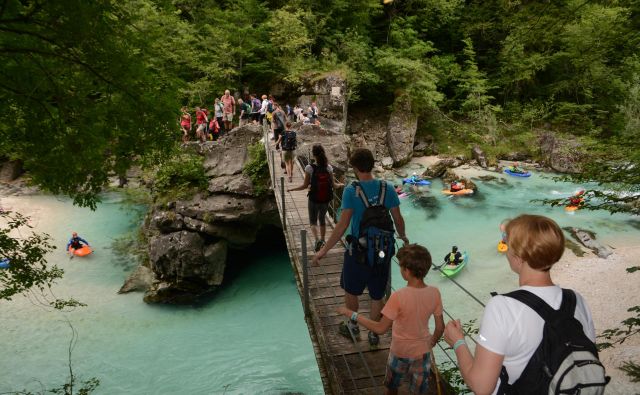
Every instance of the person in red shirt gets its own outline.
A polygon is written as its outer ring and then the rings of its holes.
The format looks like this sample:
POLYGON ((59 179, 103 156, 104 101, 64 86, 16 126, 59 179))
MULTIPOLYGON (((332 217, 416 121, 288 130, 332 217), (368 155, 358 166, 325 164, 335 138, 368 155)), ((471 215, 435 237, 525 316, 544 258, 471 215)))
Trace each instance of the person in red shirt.
POLYGON ((189 135, 191 128, 191 116, 188 111, 186 106, 182 107, 181 111, 182 113, 180 123, 181 128, 183 135, 181 140, 185 143, 189 141, 189 135))
POLYGON ((196 125, 197 123, 196 131, 196 135, 200 142, 204 142, 206 137, 205 135, 206 125, 206 124, 208 120, 205 112, 201 110, 201 108, 200 107, 196 107, 196 125))
POLYGON ((225 90, 224 94, 220 99, 223 105, 223 120, 226 131, 230 131, 232 127, 233 117, 235 110, 235 98, 230 95, 230 90, 225 90))

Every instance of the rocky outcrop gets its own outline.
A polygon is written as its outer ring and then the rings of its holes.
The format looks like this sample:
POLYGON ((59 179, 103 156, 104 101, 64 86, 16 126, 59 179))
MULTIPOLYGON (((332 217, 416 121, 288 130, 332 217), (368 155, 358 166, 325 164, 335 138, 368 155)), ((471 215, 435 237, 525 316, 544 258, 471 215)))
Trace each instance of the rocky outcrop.
POLYGON ((581 229, 573 227, 562 228, 567 230, 576 240, 587 248, 593 251, 599 257, 605 259, 613 253, 609 247, 603 245, 596 241, 595 233, 581 229))
POLYGON ((452 157, 442 157, 436 162, 424 171, 423 175, 427 177, 438 178, 436 177, 441 177, 446 173, 447 169, 457 167, 463 164, 464 160, 452 157))
MULTIPOLYGON (((143 297, 146 303, 192 303, 201 296, 215 291, 223 282, 229 248, 244 249, 255 243, 261 229, 266 226, 280 226, 278 211, 271 195, 255 196, 253 182, 241 172, 249 158, 248 146, 263 139, 262 128, 254 125, 248 125, 233 130, 218 141, 195 145, 185 145, 186 149, 205 157, 204 166, 209 179, 208 190, 186 200, 178 200, 153 206, 147 216, 146 236, 149 241, 149 268, 154 278, 143 297)), ((142 286, 125 284, 124 289, 141 289, 142 286)))
POLYGON ((413 157, 414 139, 417 128, 418 117, 412 112, 410 98, 406 95, 401 95, 396 98, 388 123, 387 140, 390 155, 393 161, 393 166, 400 166, 408 162, 413 157))
POLYGON ((540 135, 539 142, 541 153, 544 160, 544 164, 554 170, 561 173, 579 173, 581 170, 581 162, 584 158, 585 154, 580 143, 574 140, 570 140, 557 137, 555 134, 548 132, 540 135))
POLYGON ((421 136, 414 138, 413 156, 418 157, 428 155, 438 155, 438 150, 434 140, 432 136, 428 135, 426 136, 421 136))
POLYGON ((346 81, 340 72, 332 72, 314 76, 300 85, 297 90, 301 93, 297 100, 297 104, 301 106, 306 112, 312 101, 316 101, 319 111, 319 120, 323 128, 335 133, 344 133, 346 128, 347 112, 347 90, 346 81))
POLYGON ((155 275, 153 271, 149 268, 145 266, 141 265, 126 279, 124 284, 118 292, 118 294, 133 292, 148 291, 146 290, 150 289, 155 279, 155 275))
POLYGON ((320 126, 314 125, 302 125, 298 128, 297 139, 297 146, 296 155, 304 157, 307 164, 311 154, 312 146, 321 141, 328 159, 338 176, 344 173, 348 170, 348 154, 349 138, 345 134, 327 130, 320 126))
POLYGON ((476 145, 476 146, 473 147, 471 152, 472 156, 482 168, 486 168, 488 167, 487 160, 486 156, 484 152, 480 147, 476 145))

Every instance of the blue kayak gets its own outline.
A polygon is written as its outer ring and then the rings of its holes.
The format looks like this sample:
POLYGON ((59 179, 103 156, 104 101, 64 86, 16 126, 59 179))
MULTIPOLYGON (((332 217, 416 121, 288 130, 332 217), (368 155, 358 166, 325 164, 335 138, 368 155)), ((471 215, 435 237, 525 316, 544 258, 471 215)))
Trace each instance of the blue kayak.
POLYGON ((404 178, 403 180, 403 184, 422 185, 430 185, 431 183, 430 181, 422 179, 414 180, 411 178, 404 178))
POLYGON ((0 260, 0 269, 4 269, 9 268, 10 265, 9 264, 10 260, 7 258, 3 258, 1 259, 0 260))
POLYGON ((521 177, 530 177, 531 175, 531 173, 527 171, 528 172, 520 173, 513 172, 510 170, 505 168, 504 173, 508 174, 512 176, 521 177))

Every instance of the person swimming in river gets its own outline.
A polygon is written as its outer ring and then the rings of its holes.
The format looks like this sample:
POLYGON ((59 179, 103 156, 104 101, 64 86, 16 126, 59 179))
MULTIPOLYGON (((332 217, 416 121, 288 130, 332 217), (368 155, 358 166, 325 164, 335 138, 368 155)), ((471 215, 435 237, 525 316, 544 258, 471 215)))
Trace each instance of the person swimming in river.
POLYGON ((396 184, 395 186, 394 184, 394 188, 397 194, 400 195, 404 192, 402 186, 396 184))
POLYGON ((457 192, 462 190, 466 188, 465 187, 464 183, 454 180, 450 185, 450 191, 453 192, 457 192))
POLYGON ((457 246, 453 246, 451 252, 447 254, 444 258, 444 263, 451 267, 455 267, 463 261, 462 256, 462 254, 458 251, 458 247, 457 246))
POLYGON ((83 243, 88 246, 90 245, 87 241, 82 238, 78 236, 77 232, 73 232, 71 238, 67 244, 66 248, 67 252, 71 246, 71 249, 76 250, 82 248, 82 243, 83 243))

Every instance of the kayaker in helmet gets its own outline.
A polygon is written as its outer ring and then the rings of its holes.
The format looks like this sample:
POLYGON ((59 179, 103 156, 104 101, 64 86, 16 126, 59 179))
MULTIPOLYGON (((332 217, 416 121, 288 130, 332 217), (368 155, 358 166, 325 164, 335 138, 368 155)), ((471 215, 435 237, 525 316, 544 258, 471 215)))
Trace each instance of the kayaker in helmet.
POLYGON ((574 195, 569 198, 569 205, 572 206, 580 206, 584 204, 584 197, 585 191, 583 190, 578 190, 574 195))
POLYGON ((458 248, 457 246, 453 246, 451 252, 444 257, 444 261, 447 265, 452 266, 456 266, 462 262, 462 256, 460 252, 459 253, 458 248))
POLYGON ((513 172, 511 173, 516 173, 521 174, 525 172, 522 168, 519 167, 519 163, 515 161, 513 165, 509 167, 509 171, 513 172))
POLYGON ((87 244, 85 245, 90 246, 88 242, 82 238, 78 236, 77 232, 73 232, 71 238, 68 243, 66 247, 67 252, 68 251, 70 246, 73 250, 76 250, 82 248, 82 243, 87 244))
POLYGON ((456 180, 455 180, 451 183, 450 187, 450 191, 453 192, 457 192, 465 188, 465 187, 464 183, 460 182, 459 182, 456 180))

